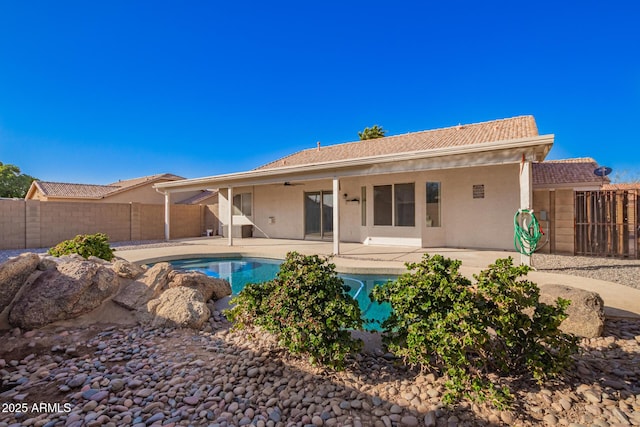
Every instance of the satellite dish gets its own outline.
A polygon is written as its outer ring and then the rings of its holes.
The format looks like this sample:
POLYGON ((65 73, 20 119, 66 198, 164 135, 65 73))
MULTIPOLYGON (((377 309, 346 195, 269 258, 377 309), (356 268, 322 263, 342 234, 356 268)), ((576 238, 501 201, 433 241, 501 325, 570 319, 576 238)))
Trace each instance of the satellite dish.
POLYGON ((612 168, 603 166, 595 169, 593 173, 598 176, 603 177, 603 178, 608 175, 612 172, 612 168))

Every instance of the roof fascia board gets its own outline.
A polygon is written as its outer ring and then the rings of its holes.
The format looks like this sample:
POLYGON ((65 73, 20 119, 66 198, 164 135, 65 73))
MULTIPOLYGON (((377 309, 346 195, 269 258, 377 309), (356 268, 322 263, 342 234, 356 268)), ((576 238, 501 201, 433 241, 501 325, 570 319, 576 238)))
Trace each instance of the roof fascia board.
MULTIPOLYGON (((40 188, 37 181, 35 179, 30 185, 30 186, 26 195, 25 196, 25 200, 30 199, 31 199, 34 197, 34 193, 40 188)), ((41 189, 40 190, 42 193, 41 189)))
POLYGON ((565 183, 543 184, 534 184, 533 187, 534 190, 544 190, 567 189, 571 189, 577 191, 592 191, 599 190, 602 186, 598 183, 594 183, 576 182, 574 183, 565 183))
MULTIPOLYGON (((529 160, 542 161, 549 151, 553 143, 554 134, 530 138, 470 145, 458 147, 449 147, 441 149, 418 151, 335 161, 315 164, 288 166, 277 168, 261 169, 214 176, 161 183, 154 185, 157 190, 171 192, 180 192, 206 188, 223 188, 227 186, 264 185, 285 181, 322 179, 338 175, 342 177, 360 175, 364 173, 389 173, 412 170, 406 169, 407 161, 412 161, 451 157, 455 160, 459 160, 460 155, 466 157, 472 154, 476 157, 480 152, 494 153, 502 151, 506 154, 498 163, 512 163, 520 160, 524 150, 528 152, 530 156, 529 160), (395 166, 388 166, 398 162, 403 162, 395 166), (517 150, 517 158, 512 157, 517 150)), ((454 161, 449 166, 432 168, 434 169, 497 164, 490 161, 490 156, 480 156, 474 163, 454 161)))
MULTIPOLYGON (((151 183, 153 183, 161 179, 168 179, 165 177, 157 177, 147 181, 143 181, 132 185, 124 186, 119 187, 112 184, 107 187, 118 187, 106 194, 102 197, 109 197, 113 195, 119 194, 127 191, 142 187, 151 183)), ((170 181, 172 182, 176 180, 170 181)))
POLYGON ((102 196, 95 197, 83 196, 65 196, 50 195, 46 196, 49 201, 54 201, 60 199, 65 200, 80 201, 80 202, 84 200, 99 200, 105 198, 102 196))

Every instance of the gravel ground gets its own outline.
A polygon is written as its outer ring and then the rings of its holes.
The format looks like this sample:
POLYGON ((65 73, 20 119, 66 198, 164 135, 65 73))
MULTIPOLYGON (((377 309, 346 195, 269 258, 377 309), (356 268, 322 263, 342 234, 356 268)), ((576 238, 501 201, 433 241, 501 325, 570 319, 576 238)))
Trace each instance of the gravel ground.
MULTIPOLYGON (((536 253, 532 258, 532 265, 539 271, 573 275, 608 281, 635 288, 640 289, 640 260, 588 257, 542 254, 536 253)), ((117 250, 125 250, 172 246, 182 246, 181 242, 156 241, 122 242, 111 244, 117 250)), ((5 261, 9 258, 25 252, 45 253, 49 248, 32 248, 34 249, 0 250, 0 263, 5 261)))
POLYGON ((24 332, 17 330, 0 333, 0 402, 4 405, 0 415, 0 427, 199 426, 225 427, 238 426, 269 427, 383 427, 564 426, 568 427, 640 425, 640 322, 627 320, 607 321, 604 337, 581 340, 582 352, 575 356, 576 367, 563 378, 540 386, 531 381, 503 378, 499 381, 512 387, 515 400, 513 410, 501 411, 486 405, 464 401, 449 407, 441 403, 446 380, 435 373, 412 371, 381 352, 359 355, 349 360, 346 371, 336 372, 311 366, 303 359, 291 356, 277 347, 274 337, 254 331, 229 331, 229 323, 215 311, 206 330, 104 327, 97 325, 86 328, 58 328, 24 332))
POLYGON ((532 264, 538 271, 565 274, 597 279, 608 281, 635 288, 640 290, 640 260, 588 257, 559 255, 539 254, 535 253, 532 258, 532 264))
MULTIPOLYGON (((512 426, 605 426, 640 425, 640 321, 627 319, 607 320, 603 337, 581 340, 581 352, 574 356, 576 365, 564 378, 540 385, 528 381, 506 378, 499 379, 512 388, 516 404, 510 411, 501 411, 486 405, 465 401, 449 407, 441 403, 446 381, 436 373, 418 372, 407 368, 380 350, 357 355, 343 372, 334 372, 311 366, 303 359, 293 357, 278 348, 272 336, 254 331, 230 331, 228 322, 220 312, 213 310, 208 324, 202 331, 97 325, 86 327, 54 327, 31 331, 12 330, 0 332, 0 427, 162 426, 236 426, 275 427, 298 426, 386 427, 415 426, 433 427, 512 426)), ((624 278, 632 285, 640 266, 639 262, 590 258, 535 255, 534 262, 539 270, 574 274, 604 272, 608 280, 624 278)), ((122 243, 117 248, 165 246, 165 242, 122 243)))

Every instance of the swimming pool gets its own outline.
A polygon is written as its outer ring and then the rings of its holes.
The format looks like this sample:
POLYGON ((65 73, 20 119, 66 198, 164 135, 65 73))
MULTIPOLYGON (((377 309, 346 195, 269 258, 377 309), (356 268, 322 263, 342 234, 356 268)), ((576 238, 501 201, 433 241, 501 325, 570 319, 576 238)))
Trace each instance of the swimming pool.
MULTIPOLYGON (((248 283, 260 283, 275 279, 282 261, 278 260, 262 258, 195 258, 169 261, 172 266, 177 269, 202 272, 208 276, 225 279, 230 283, 233 295, 237 295, 248 283)), ((349 289, 349 293, 358 303, 362 311, 366 329, 379 329, 379 323, 387 318, 391 312, 389 304, 380 304, 373 302, 369 299, 369 294, 375 286, 384 284, 389 280, 394 280, 397 276, 385 275, 353 274, 338 273, 349 289)))

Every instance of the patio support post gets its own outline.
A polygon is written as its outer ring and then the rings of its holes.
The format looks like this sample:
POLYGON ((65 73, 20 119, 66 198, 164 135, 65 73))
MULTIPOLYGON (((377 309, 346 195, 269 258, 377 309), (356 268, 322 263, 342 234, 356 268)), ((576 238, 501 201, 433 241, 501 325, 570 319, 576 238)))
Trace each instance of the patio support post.
MULTIPOLYGON (((520 168, 519 182, 520 184, 520 209, 532 209, 532 181, 531 177, 532 173, 532 162, 523 156, 520 168)), ((531 261, 530 256, 521 254, 521 264, 531 266, 531 261)))
POLYGON ((340 225, 339 220, 340 216, 339 213, 339 209, 340 193, 339 180, 336 176, 333 179, 333 232, 332 230, 333 238, 333 254, 338 256, 340 252, 339 247, 340 225))
POLYGON ((171 204, 170 199, 171 197, 169 192, 165 192, 164 194, 165 198, 164 205, 165 203, 164 222, 164 230, 165 240, 170 240, 170 210, 171 204))
POLYGON ((227 190, 228 208, 227 212, 228 226, 228 246, 233 246, 233 238, 232 234, 233 226, 233 190, 230 185, 227 190))

